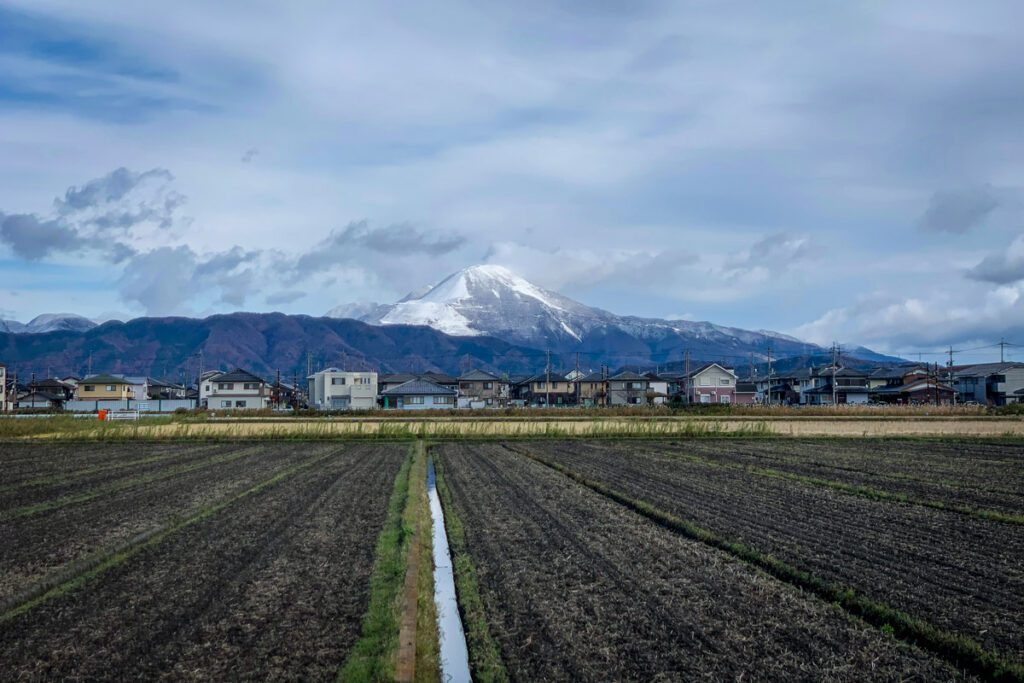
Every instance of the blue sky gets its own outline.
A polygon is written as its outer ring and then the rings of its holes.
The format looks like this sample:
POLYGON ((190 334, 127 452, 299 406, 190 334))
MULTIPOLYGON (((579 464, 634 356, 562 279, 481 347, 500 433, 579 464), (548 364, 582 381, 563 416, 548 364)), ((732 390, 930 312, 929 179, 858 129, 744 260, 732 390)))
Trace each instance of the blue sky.
POLYGON ((1018 2, 591 2, 289 3, 180 2, 159 10, 147 2, 0 2, 0 316, 25 320, 40 313, 67 310, 98 318, 261 310, 316 314, 348 301, 391 301, 468 264, 499 262, 544 286, 618 313, 698 319, 755 329, 775 329, 825 344, 835 339, 889 351, 980 346, 1004 337, 1024 344, 1024 51, 1024 7, 1018 2))

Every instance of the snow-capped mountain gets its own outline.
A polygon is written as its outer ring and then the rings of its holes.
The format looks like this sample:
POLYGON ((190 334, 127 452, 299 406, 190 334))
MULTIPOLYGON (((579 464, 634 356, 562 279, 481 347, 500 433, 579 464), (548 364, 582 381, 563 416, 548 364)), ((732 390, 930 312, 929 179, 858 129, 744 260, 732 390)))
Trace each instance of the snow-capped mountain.
POLYGON ((338 307, 327 313, 328 317, 354 317, 367 323, 384 325, 401 324, 426 325, 448 334, 464 336, 488 335, 533 348, 565 352, 578 351, 605 358, 615 364, 677 361, 687 349, 694 359, 721 359, 739 363, 753 353, 757 361, 766 358, 770 346, 774 357, 814 354, 822 351, 821 347, 781 334, 765 330, 752 331, 701 322, 656 319, 617 315, 601 309, 590 307, 557 293, 537 286, 504 267, 495 265, 477 265, 458 271, 425 290, 411 294, 392 305, 362 305, 357 309, 338 307), (355 316, 351 312, 368 311, 355 316))
POLYGON ((79 315, 68 313, 59 313, 55 314, 43 314, 34 318, 27 324, 12 320, 0 320, 0 332, 20 334, 44 333, 58 331, 72 331, 83 332, 97 326, 95 322, 79 315))

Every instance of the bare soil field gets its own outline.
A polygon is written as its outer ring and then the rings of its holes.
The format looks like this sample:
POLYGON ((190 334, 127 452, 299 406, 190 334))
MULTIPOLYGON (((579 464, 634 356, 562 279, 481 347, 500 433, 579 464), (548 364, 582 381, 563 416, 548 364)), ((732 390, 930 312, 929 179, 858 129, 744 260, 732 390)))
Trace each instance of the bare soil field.
POLYGON ((465 546, 475 568, 486 618, 510 678, 517 681, 654 680, 956 680, 962 675, 937 657, 881 633, 838 608, 799 591, 727 555, 664 528, 539 463, 497 444, 469 445, 446 444, 433 449, 443 470, 443 481, 451 495, 451 511, 465 528, 465 546))
POLYGON ((780 559, 804 571, 854 590, 945 629, 967 636, 1019 663, 1024 659, 1024 526, 979 519, 968 515, 915 505, 873 500, 799 482, 757 475, 735 468, 672 456, 672 447, 650 443, 533 442, 509 447, 560 465, 724 537, 780 559))
POLYGON ((931 500, 1003 511, 1014 514, 1024 513, 1024 445, 1010 442, 883 440, 717 440, 691 441, 674 443, 672 452, 685 456, 699 456, 713 462, 734 463, 746 467, 771 469, 817 479, 832 481, 931 500))
MULTIPOLYGON (((273 449, 247 444, 228 444, 205 454, 219 458, 221 462, 156 480, 134 484, 78 502, 74 494, 52 500, 55 504, 64 499, 65 504, 0 522, 0 546, 6 550, 0 557, 0 605, 42 583, 49 584, 91 558, 105 556, 136 537, 150 534, 215 502, 243 490, 285 468, 328 449, 325 445, 273 449)), ((96 493, 85 485, 79 496, 96 493)), ((94 444, 82 448, 103 448, 94 444)))
MULTIPOLYGON (((168 514, 192 520, 144 543, 121 560, 115 552, 103 572, 89 574, 39 601, 0 616, 0 669, 8 679, 139 680, 326 680, 334 677, 360 632, 360 622, 368 604, 375 549, 396 475, 408 452, 407 445, 344 445, 289 443, 265 444, 219 468, 212 467, 160 481, 158 489, 131 488, 74 510, 93 521, 63 531, 55 543, 76 545, 75 534, 92 528, 141 528, 132 515, 146 516, 145 500, 158 506, 146 523, 157 524, 168 514)), ((7 530, 8 520, 0 528, 23 549, 23 559, 44 549, 28 537, 32 529, 7 530)), ((57 510, 49 515, 49 524, 61 531, 57 510)), ((104 534, 95 547, 111 542, 104 534)), ((74 525, 74 515, 59 520, 74 525)), ((36 524, 43 517, 25 517, 36 524)))

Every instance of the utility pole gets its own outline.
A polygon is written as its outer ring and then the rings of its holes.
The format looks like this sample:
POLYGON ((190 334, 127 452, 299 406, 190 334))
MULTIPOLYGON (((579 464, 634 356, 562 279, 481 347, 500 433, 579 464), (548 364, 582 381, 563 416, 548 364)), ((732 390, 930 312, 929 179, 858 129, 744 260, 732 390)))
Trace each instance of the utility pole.
POLYGON ((576 355, 576 359, 574 380, 575 384, 575 402, 577 407, 580 405, 580 390, 581 386, 580 377, 580 354, 577 350, 576 355))
POLYGON ((953 391, 952 396, 952 405, 955 406, 956 404, 957 393, 953 376, 954 374, 953 368, 954 364, 953 356, 954 352, 951 344, 948 351, 949 356, 948 367, 948 380, 953 391))
POLYGON ((1000 352, 1000 363, 1004 363, 1004 351, 1007 344, 1005 341, 1005 338, 1001 338, 1001 341, 999 342, 1000 352))
POLYGON ((87 376, 91 376, 92 374, 92 359, 93 355, 91 351, 90 351, 88 359, 88 365, 87 376))
POLYGON ((772 382, 772 348, 769 342, 767 349, 767 401, 768 405, 772 404, 771 388, 772 382))
POLYGON ((550 349, 546 353, 546 361, 545 380, 544 384, 545 388, 545 407, 550 407, 550 349))
POLYGON ((684 356, 684 379, 686 394, 686 399, 685 403, 688 405, 691 401, 691 389, 690 366, 690 354, 689 349, 686 349, 684 356))
POLYGON ((837 379, 836 375, 837 369, 837 343, 833 341, 832 352, 832 406, 836 407, 837 383, 837 379))

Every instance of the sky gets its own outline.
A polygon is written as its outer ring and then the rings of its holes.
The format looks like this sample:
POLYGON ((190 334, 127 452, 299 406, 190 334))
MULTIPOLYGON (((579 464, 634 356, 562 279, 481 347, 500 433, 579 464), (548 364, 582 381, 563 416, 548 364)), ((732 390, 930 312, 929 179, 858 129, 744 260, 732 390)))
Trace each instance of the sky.
POLYGON ((26 321, 38 314, 69 311, 97 319, 270 310, 317 315, 348 302, 391 302, 462 267, 482 263, 504 264, 537 284, 616 313, 713 322, 751 329, 773 329, 826 345, 835 340, 895 353, 956 348, 975 361, 997 359, 999 339, 1024 344, 1024 6, 1018 1, 602 2, 598 1, 381 3, 179 2, 171 4, 62 0, 0 1, 0 317, 26 321))

